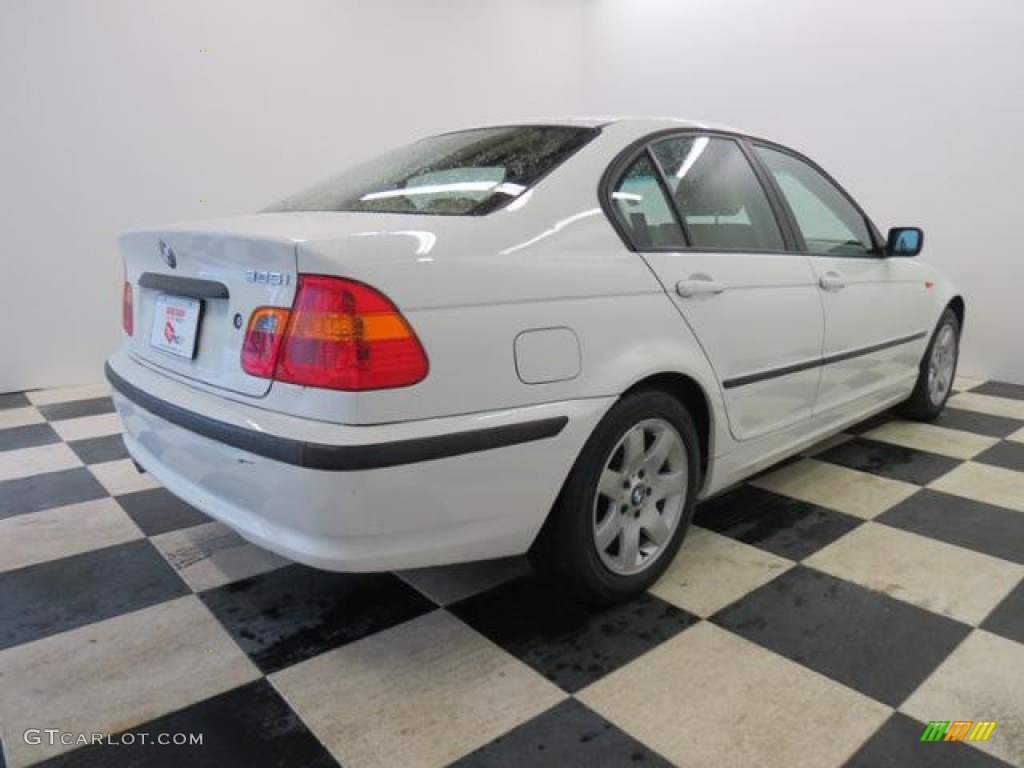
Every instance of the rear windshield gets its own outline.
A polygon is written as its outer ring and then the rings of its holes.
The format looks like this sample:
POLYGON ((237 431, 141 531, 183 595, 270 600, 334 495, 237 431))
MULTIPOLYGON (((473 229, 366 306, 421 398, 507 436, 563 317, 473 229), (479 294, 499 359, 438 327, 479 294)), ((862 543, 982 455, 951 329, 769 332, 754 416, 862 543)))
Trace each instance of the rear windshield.
POLYGON ((428 138, 391 152, 333 177, 270 206, 266 211, 346 211, 446 215, 483 215, 502 207, 529 188, 594 137, 600 129, 574 126, 518 126, 470 130, 428 138))

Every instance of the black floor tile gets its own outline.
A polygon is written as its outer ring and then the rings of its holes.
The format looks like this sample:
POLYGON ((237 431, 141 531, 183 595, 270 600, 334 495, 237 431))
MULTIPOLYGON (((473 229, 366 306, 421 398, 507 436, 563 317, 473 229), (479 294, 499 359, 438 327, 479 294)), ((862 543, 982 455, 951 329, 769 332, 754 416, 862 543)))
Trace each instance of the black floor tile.
POLYGON ((42 474, 0 482, 0 519, 71 504, 107 497, 108 493, 87 468, 81 467, 72 469, 42 474))
POLYGON ((994 556, 1024 564, 1024 516, 1020 512, 929 489, 921 489, 905 500, 878 516, 874 521, 994 556))
MULTIPOLYGON (((16 408, 27 407, 31 405, 31 403, 23 392, 15 392, 13 393, 6 393, 0 394, 0 410, 16 408)), ((2 760, 2 754, 0 754, 0 760, 2 760)))
POLYGON ((894 707, 899 704, 940 664, 970 631, 970 627, 823 573, 799 565, 711 617, 713 622, 750 640, 894 707))
POLYGON ((937 426, 969 432, 980 435, 1004 439, 1024 426, 1024 421, 966 410, 948 407, 932 422, 937 426))
POLYGON ((854 755, 843 768, 915 768, 919 766, 931 768, 1009 768, 1008 764, 964 743, 952 742, 922 742, 921 738, 928 724, 919 722, 897 711, 886 722, 854 755))
POLYGON ((931 453, 863 438, 855 438, 818 454, 816 458, 858 470, 918 485, 926 485, 945 474, 960 464, 958 460, 931 453))
POLYGON ((972 393, 993 396, 1018 400, 1024 400, 1024 385, 1015 384, 995 381, 987 381, 971 390, 972 393))
POLYGON ((843 432, 850 434, 859 435, 890 422, 898 419, 897 415, 891 410, 886 410, 867 419, 844 429, 843 432))
MULTIPOLYGON (((974 457, 973 461, 1013 470, 1024 473, 1024 443, 1012 441, 1003 441, 991 447, 974 457)), ((1024 496, 1024 475, 1022 475, 1021 490, 1021 495, 1024 496)))
POLYGON ((1020 643, 1024 644, 1024 581, 1022 581, 992 612, 981 625, 983 629, 1020 643))
POLYGON ((57 421, 111 413, 115 411, 111 397, 101 397, 84 400, 80 400, 37 406, 38 409, 48 421, 57 421))
POLYGON ((26 567, 0 574, 0 650, 106 619, 190 593, 189 589, 154 547, 145 539, 26 567))
POLYGON ((392 574, 356 575, 325 572, 299 565, 293 565, 204 592, 200 597, 255 663, 268 674, 414 618, 437 607, 433 603, 392 574))
POLYGON ((111 736, 111 743, 84 747, 37 764, 37 768, 180 768, 185 765, 191 768, 332 768, 339 765, 265 678, 111 736), (154 743, 161 734, 201 735, 203 743, 194 745, 142 743, 139 734, 146 734, 154 743), (120 743, 125 734, 133 734, 131 744, 120 743))
POLYGON ((80 440, 67 443, 72 450, 84 464, 94 464, 130 458, 121 435, 117 434, 107 436, 80 440))
POLYGON ((40 446, 60 442, 60 437, 50 425, 44 423, 11 428, 0 430, 0 451, 7 451, 40 446))
POLYGON ((792 498, 748 485, 744 485, 699 506, 695 518, 695 523, 725 536, 793 560, 801 560, 831 543, 862 523, 860 519, 792 498))
POLYGON ((618 768, 632 765, 656 768, 672 766, 669 762, 574 699, 568 699, 451 765, 451 768, 578 768, 618 768))
POLYGON ((576 692, 696 623, 697 618, 649 594, 623 604, 602 608, 584 605, 566 596, 540 578, 531 576, 513 581, 447 607, 450 611, 498 645, 570 693, 576 692))
POLYGON ((158 488, 122 495, 115 499, 147 536, 154 536, 171 531, 211 522, 211 518, 192 507, 162 488, 158 488))

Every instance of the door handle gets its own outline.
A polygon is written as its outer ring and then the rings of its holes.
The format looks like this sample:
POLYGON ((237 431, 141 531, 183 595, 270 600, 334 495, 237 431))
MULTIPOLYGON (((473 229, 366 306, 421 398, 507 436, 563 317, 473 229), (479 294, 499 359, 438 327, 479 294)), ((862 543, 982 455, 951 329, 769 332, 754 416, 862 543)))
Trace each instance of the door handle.
POLYGON ((837 292, 846 286, 847 282, 843 276, 839 273, 830 271, 819 278, 819 286, 824 290, 831 292, 837 292))
POLYGON ((676 283, 676 291, 678 295, 684 298, 690 298, 699 295, 716 295, 726 291, 726 284, 712 280, 709 276, 702 274, 695 274, 688 279, 680 281, 676 283))

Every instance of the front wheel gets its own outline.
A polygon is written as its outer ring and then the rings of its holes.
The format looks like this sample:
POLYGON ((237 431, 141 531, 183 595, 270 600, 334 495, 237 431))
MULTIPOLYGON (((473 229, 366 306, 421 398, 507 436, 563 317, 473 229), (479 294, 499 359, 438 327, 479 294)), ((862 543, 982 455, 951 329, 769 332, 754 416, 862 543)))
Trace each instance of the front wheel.
POLYGON ((950 395, 958 361, 960 329, 959 321, 955 313, 948 306, 941 316, 920 366, 918 379, 911 395, 898 409, 900 415, 914 420, 929 421, 935 419, 942 411, 950 395))
POLYGON ((641 593, 661 576, 679 549, 692 516, 699 482, 699 444, 692 418, 680 402, 662 391, 643 391, 625 397, 610 410, 584 446, 549 517, 530 553, 536 567, 586 602, 612 603, 641 593))

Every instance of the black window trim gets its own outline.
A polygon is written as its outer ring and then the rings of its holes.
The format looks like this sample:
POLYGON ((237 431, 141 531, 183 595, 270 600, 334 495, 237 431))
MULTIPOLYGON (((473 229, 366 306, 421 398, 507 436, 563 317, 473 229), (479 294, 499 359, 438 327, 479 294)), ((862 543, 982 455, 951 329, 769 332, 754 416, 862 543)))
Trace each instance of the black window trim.
MULTIPOLYGON (((693 240, 684 217, 675 203, 669 184, 667 175, 663 166, 652 149, 653 144, 649 144, 644 148, 644 152, 655 171, 658 184, 667 205, 682 234, 684 241, 684 248, 693 249, 693 240)), ((627 167, 632 168, 632 163, 627 167)))
POLYGON ((739 145, 762 185, 783 236, 785 248, 781 250, 759 250, 719 248, 692 246, 685 224, 681 226, 687 243, 686 247, 668 246, 652 246, 645 248, 644 252, 701 252, 777 255, 800 255, 815 258, 883 258, 887 256, 884 238, 870 217, 860 205, 831 174, 806 155, 774 141, 725 130, 689 127, 663 129, 648 134, 632 142, 615 157, 602 174, 598 189, 598 199, 607 219, 630 252, 640 252, 617 213, 611 198, 611 193, 623 174, 641 154, 646 152, 659 172, 659 185, 675 214, 677 222, 683 222, 674 200, 666 191, 664 172, 650 148, 653 144, 668 139, 695 135, 731 139, 739 145), (815 253, 808 250, 791 209, 769 169, 756 150, 760 146, 779 151, 807 164, 824 176, 856 210, 866 223, 874 248, 871 252, 860 254, 827 254, 815 253))
POLYGON ((682 231, 687 244, 683 246, 646 246, 642 252, 747 254, 770 255, 807 255, 798 250, 799 243, 786 216, 786 210, 776 197, 774 184, 766 184, 765 169, 746 144, 751 138, 743 134, 717 129, 690 127, 665 129, 650 133, 631 143, 614 158, 603 173, 599 183, 598 195, 600 204, 607 218, 630 252, 641 252, 617 213, 611 195, 627 170, 645 153, 651 158, 658 173, 659 187, 666 198, 682 231), (746 158, 766 197, 783 239, 784 249, 760 249, 693 246, 682 215, 673 197, 669 194, 663 170, 651 148, 654 144, 674 138, 686 138, 694 135, 725 139, 734 142, 746 158))
POLYGON ((750 140, 745 137, 740 137, 738 142, 767 196, 778 226, 782 232, 785 246, 788 253, 804 253, 804 242, 794 217, 770 171, 757 154, 750 140))
POLYGON ((795 242, 801 254, 816 258, 883 258, 887 255, 885 251, 885 242, 871 218, 860 205, 831 174, 810 158, 795 150, 772 141, 753 137, 745 137, 753 161, 761 171, 777 199, 789 225, 792 229, 795 242), (799 227, 796 217, 770 169, 757 151, 759 147, 780 152, 811 167, 823 176, 857 212, 865 223, 873 246, 872 250, 865 253, 838 253, 834 254, 811 252, 808 248, 799 227))

